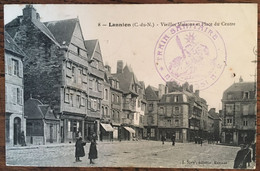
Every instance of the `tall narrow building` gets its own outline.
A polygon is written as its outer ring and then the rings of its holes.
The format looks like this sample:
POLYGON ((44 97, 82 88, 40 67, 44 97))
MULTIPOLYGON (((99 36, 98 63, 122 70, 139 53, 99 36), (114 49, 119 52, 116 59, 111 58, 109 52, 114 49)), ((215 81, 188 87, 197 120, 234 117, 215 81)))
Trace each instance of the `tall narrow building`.
POLYGON ((239 144, 250 143, 255 141, 256 131, 256 101, 257 103, 256 94, 256 82, 244 82, 241 78, 240 81, 231 85, 231 86, 224 91, 222 99, 223 122, 222 131, 222 142, 230 144, 239 144))

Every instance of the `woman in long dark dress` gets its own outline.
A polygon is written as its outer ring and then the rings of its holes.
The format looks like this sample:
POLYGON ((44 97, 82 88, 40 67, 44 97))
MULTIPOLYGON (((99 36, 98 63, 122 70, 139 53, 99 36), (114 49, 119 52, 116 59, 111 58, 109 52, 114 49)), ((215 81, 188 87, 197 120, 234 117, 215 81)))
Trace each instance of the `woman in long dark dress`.
POLYGON ((85 155, 84 147, 83 146, 87 145, 85 144, 87 143, 82 141, 82 137, 79 137, 76 142, 75 147, 76 147, 75 152, 76 162, 81 162, 80 157, 84 157, 85 155))
POLYGON ((89 150, 89 154, 90 164, 94 164, 93 159, 99 158, 97 156, 97 150, 96 146, 97 144, 95 138, 93 138, 92 137, 90 146, 89 150))

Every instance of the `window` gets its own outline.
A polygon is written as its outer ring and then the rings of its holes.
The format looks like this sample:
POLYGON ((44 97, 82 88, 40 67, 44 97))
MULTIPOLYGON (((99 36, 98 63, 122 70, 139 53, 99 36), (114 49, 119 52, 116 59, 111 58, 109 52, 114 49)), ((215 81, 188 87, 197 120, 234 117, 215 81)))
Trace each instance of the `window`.
POLYGON ((92 89, 93 87, 93 80, 91 79, 89 79, 89 88, 92 89))
POLYGON ((233 114, 233 104, 226 104, 226 113, 229 114, 233 114))
POLYGON ((249 111, 249 105, 243 105, 243 115, 248 115, 249 111))
POLYGON ((175 125, 178 126, 179 126, 179 120, 175 120, 175 125))
POLYGON ((21 104, 21 93, 20 88, 17 88, 17 103, 20 104, 21 104))
POLYGON ((249 99, 249 92, 244 92, 244 97, 242 98, 246 99, 249 99))
POLYGON ((75 67, 73 65, 72 70, 73 82, 76 83, 76 78, 75 67))
POLYGON ((64 89, 65 93, 64 91, 65 95, 64 102, 70 103, 69 102, 69 94, 70 96, 69 91, 68 89, 64 89))
POLYGON ((175 114, 177 114, 177 116, 180 112, 180 111, 179 107, 175 107, 175 114))
POLYGON ((81 97, 81 106, 85 106, 85 97, 81 97))
POLYGON ((13 71, 13 75, 19 76, 19 64, 18 60, 12 59, 13 71))
POLYGON ((149 112, 150 111, 153 111, 153 104, 151 102, 148 107, 149 112))
POLYGON ((117 96, 117 103, 119 103, 119 96, 117 94, 116 98, 117 96))
POLYGON ((233 121, 232 122, 232 118, 228 118, 226 119, 227 125, 232 125, 233 121))
POLYGON ((165 108, 161 107, 159 109, 159 114, 164 114, 164 109, 165 108))
POLYGON ((105 89, 104 94, 104 99, 107 100, 108 100, 108 89, 105 89))
POLYGON ((167 96, 166 98, 166 102, 170 102, 170 96, 167 96))
POLYGON ((81 103, 80 102, 80 98, 81 100, 80 95, 77 95, 76 100, 77 104, 76 102, 78 108, 79 108, 81 103))
POLYGON ((116 101, 115 100, 115 96, 116 95, 112 94, 112 102, 116 101))
POLYGON ((104 116, 104 106, 102 106, 102 116, 104 116))
POLYGON ((82 68, 79 68, 78 71, 78 81, 81 85, 82 81, 82 68))
POLYGON ((108 116, 109 114, 108 113, 108 109, 109 108, 105 107, 105 115, 108 116))
POLYGON ((179 97, 178 96, 174 96, 174 102, 178 102, 179 101, 179 97))
POLYGON ((116 88, 119 88, 119 83, 120 82, 116 81, 116 88))
POLYGON ((141 102, 142 101, 138 100, 138 107, 141 107, 141 102))
POLYGON ((168 119, 167 122, 169 124, 171 124, 171 119, 168 119))
POLYGON ((70 103, 73 107, 74 105, 74 99, 73 94, 70 94, 70 103))
POLYGON ((243 120, 243 126, 248 126, 248 120, 244 119, 246 120, 243 120))

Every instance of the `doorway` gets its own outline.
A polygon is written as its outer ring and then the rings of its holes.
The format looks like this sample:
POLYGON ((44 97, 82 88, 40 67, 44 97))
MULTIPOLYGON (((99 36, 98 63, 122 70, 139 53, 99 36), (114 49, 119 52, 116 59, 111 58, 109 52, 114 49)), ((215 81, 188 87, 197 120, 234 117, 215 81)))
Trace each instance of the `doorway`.
POLYGON ((14 120, 14 135, 13 133, 14 138, 13 136, 14 141, 14 145, 16 145, 20 144, 20 137, 19 137, 21 133, 21 119, 19 117, 15 117, 14 120))

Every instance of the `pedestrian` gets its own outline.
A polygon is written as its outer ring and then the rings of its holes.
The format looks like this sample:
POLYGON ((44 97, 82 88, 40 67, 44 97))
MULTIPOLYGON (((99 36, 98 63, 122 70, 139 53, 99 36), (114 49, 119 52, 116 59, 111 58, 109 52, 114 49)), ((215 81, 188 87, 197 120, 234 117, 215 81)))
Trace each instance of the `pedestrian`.
POLYGON ((80 138, 77 138, 75 145, 75 154, 76 162, 81 162, 80 157, 84 157, 85 155, 84 147, 86 144, 87 143, 82 141, 82 137, 78 137, 80 138))
POLYGON ((174 132, 171 139, 172 141, 172 146, 176 145, 175 144, 175 134, 174 132))
POLYGON ((20 135, 20 140, 21 146, 26 146, 25 138, 24 131, 22 131, 20 135))
POLYGON ((203 138, 201 137, 199 137, 199 142, 201 145, 202 147, 203 142, 203 138))
POLYGON ((164 144, 164 142, 166 139, 164 135, 162 135, 161 138, 162 144, 164 144))
POLYGON ((93 159, 99 158, 97 156, 97 151, 96 144, 97 146, 96 140, 97 139, 93 138, 92 137, 90 146, 89 150, 89 154, 90 164, 94 164, 93 159))
POLYGON ((249 158, 251 158, 247 156, 251 156, 250 151, 247 146, 248 145, 243 144, 242 143, 241 148, 237 153, 236 157, 234 161, 234 168, 237 169, 246 169, 247 167, 247 163, 249 162, 249 158))

